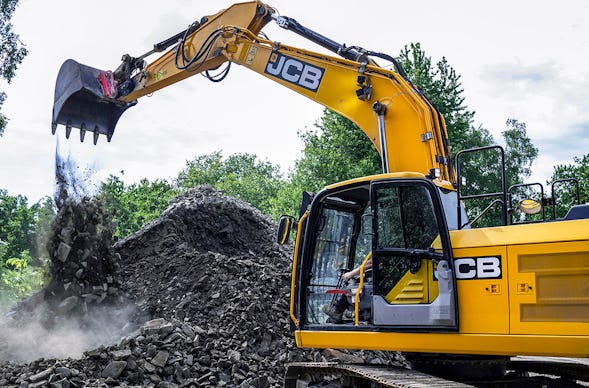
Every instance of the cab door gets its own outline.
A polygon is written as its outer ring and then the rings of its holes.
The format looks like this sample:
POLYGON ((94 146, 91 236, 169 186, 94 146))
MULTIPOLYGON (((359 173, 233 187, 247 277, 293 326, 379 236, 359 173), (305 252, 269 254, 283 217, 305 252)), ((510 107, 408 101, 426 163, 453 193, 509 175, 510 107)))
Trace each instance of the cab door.
POLYGON ((448 229, 437 187, 428 180, 420 179, 385 180, 371 183, 372 231, 373 235, 373 272, 374 280, 372 302, 373 325, 395 329, 421 329, 458 330, 458 325, 456 284, 448 229))

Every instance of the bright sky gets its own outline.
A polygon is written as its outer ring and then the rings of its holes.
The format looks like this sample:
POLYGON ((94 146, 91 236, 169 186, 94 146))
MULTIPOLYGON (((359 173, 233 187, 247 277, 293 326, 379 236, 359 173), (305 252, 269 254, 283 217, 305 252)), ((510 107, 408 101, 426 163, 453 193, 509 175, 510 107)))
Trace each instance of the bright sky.
MULTIPOLYGON (((531 180, 543 182, 550 177, 553 164, 570 162, 589 151, 589 1, 571 1, 519 0, 474 1, 460 0, 436 1, 415 0, 409 1, 364 0, 312 1, 267 0, 282 13, 336 41, 394 55, 406 44, 418 41, 435 62, 444 56, 461 77, 467 106, 476 112, 475 125, 490 129, 498 141, 509 117, 527 123, 528 134, 540 151, 531 180)), ((97 169, 99 178, 123 172, 128 183, 144 178, 172 178, 195 156, 221 150, 225 156, 238 152, 254 153, 262 159, 280 165, 285 174, 302 151, 297 131, 313 127, 323 107, 244 68, 233 66, 226 80, 216 85, 198 75, 143 99, 121 117, 110 145, 101 136, 98 146, 93 146, 90 135, 82 145, 75 130, 67 143, 60 125, 61 141, 81 163, 97 169)), ((192 22, 232 4, 230 0, 212 1, 169 0, 164 3, 149 0, 51 1, 20 0, 13 22, 15 31, 30 50, 11 85, 1 85, 9 96, 1 111, 11 119, 0 142, 0 186, 13 195, 24 194, 33 202, 53 192, 56 137, 51 135, 50 126, 55 80, 60 66, 68 57, 100 69, 115 69, 124 53, 138 56, 150 50, 152 45, 184 29, 192 22)), ((321 49, 271 24, 264 30, 270 39, 312 50, 321 49)))

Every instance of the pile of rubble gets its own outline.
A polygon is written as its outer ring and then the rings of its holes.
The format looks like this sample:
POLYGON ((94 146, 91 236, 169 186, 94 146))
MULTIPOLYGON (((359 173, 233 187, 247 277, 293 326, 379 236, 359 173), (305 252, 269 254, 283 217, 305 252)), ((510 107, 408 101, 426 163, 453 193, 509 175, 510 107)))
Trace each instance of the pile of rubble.
MULTIPOLYGON (((139 310, 151 318, 136 331, 126 335, 117 344, 89 350, 80 359, 41 359, 25 365, 0 361, 0 386, 29 387, 135 386, 160 387, 223 387, 272 387, 281 385, 285 363, 299 361, 318 361, 336 358, 359 362, 389 363, 388 353, 362 353, 346 354, 335 351, 305 351, 297 349, 289 329, 288 315, 291 255, 273 242, 274 226, 272 222, 247 204, 226 196, 206 186, 190 190, 176 199, 160 217, 137 233, 115 245, 116 263, 112 266, 92 267, 103 274, 101 292, 91 293, 100 299, 85 296, 95 282, 84 283, 84 276, 76 277, 79 269, 58 270, 64 282, 78 283, 81 295, 74 294, 78 299, 72 311, 93 302, 99 302, 105 291, 105 301, 111 295, 118 295, 118 303, 131 298, 139 310), (108 292, 111 286, 116 292, 108 292)), ((69 251, 80 251, 84 257, 84 249, 73 247, 69 251)))

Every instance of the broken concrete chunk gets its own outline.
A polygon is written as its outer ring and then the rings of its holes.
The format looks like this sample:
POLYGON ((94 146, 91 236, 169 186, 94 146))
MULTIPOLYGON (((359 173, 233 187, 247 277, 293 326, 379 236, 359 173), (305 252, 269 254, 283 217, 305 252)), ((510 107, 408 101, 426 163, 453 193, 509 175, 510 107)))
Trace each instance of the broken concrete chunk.
POLYGON ((43 371, 33 375, 29 377, 29 381, 34 383, 47 378, 54 372, 54 368, 52 367, 49 368, 43 371))
MULTIPOLYGON (((35 383, 28 384, 27 387, 28 388, 39 388, 47 386, 48 380, 43 380, 35 383)), ((22 387, 22 384, 21 385, 22 387)))
POLYGON ((119 350, 113 351, 110 353, 114 360, 122 360, 127 358, 131 356, 132 354, 131 350, 129 349, 122 349, 124 350, 119 350))
POLYGON ((62 314, 64 314, 70 311, 77 306, 80 300, 77 296, 71 296, 62 300, 58 306, 57 307, 57 311, 62 314))
POLYGON ((72 376, 73 373, 71 369, 66 367, 56 367, 55 369, 55 373, 65 378, 72 376))
POLYGON ((62 227, 60 234, 64 239, 65 240, 69 240, 71 239, 71 235, 73 231, 73 228, 71 227, 64 227, 63 229, 62 227))
POLYGON ((98 294, 102 293, 103 289, 103 287, 101 286, 92 286, 92 291, 94 294, 98 294))
POLYGON ((71 250, 70 246, 62 242, 61 242, 58 247, 56 254, 57 258, 62 262, 66 262, 69 254, 71 250))
POLYGON ((144 363, 143 367, 148 373, 152 373, 155 372, 156 368, 155 366, 148 362, 145 362, 145 365, 144 363))
POLYGON ((160 367, 164 367, 166 364, 169 357, 169 353, 165 351, 160 351, 151 359, 150 363, 154 365, 160 367))
POLYGON ((193 340, 196 334, 194 329, 188 324, 184 323, 181 327, 182 332, 190 339, 193 340))
POLYGON ((160 318, 149 321, 142 326, 142 331, 145 335, 154 334, 159 334, 163 336, 166 336, 174 330, 174 326, 170 323, 164 319, 160 318))
POLYGON ((118 378, 126 367, 128 362, 124 361, 118 361, 114 360, 116 361, 111 361, 105 368, 102 372, 102 377, 107 378, 111 377, 112 378, 118 378))
POLYGON ((241 355, 239 352, 229 349, 231 350, 228 350, 227 354, 230 360, 235 361, 240 361, 241 357, 241 355))
POLYGON ((63 379, 52 382, 49 383, 49 387, 52 388, 69 388, 72 386, 66 378, 61 378, 63 379))

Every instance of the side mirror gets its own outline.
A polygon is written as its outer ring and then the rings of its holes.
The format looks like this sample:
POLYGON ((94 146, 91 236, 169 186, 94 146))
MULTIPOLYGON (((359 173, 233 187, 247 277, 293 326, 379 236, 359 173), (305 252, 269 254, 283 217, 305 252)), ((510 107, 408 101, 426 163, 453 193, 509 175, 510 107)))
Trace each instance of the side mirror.
POLYGON ((283 245, 288 243, 290 234, 292 228, 296 223, 294 217, 286 215, 282 215, 279 220, 277 229, 276 240, 278 244, 283 245))

